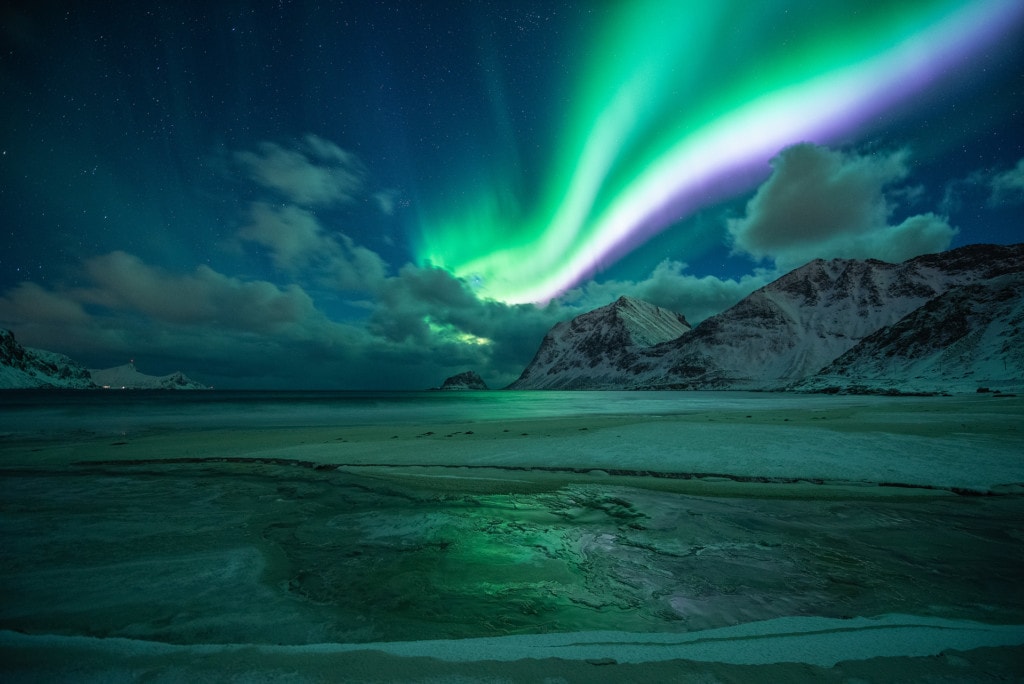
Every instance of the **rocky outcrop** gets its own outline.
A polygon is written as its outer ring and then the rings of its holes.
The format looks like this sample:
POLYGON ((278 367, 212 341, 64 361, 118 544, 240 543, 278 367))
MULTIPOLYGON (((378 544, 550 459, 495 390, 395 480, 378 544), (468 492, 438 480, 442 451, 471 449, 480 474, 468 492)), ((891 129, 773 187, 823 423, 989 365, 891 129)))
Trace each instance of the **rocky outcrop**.
POLYGON ((439 389, 446 391, 471 390, 487 390, 488 386, 476 372, 471 370, 447 378, 439 389))

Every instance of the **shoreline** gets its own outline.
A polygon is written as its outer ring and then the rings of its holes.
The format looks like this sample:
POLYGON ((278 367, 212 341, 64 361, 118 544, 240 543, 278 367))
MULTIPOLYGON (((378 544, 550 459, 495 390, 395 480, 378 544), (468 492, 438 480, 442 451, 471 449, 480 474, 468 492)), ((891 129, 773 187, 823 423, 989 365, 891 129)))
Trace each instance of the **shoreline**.
POLYGON ((1017 678, 1022 672, 1024 625, 995 625, 903 615, 841 620, 822 618, 783 618, 685 634, 596 632, 543 634, 474 639, 353 644, 313 644, 301 646, 279 646, 259 644, 173 644, 125 639, 0 632, 0 649, 10 681, 38 681, 38 677, 62 678, 73 674, 78 681, 107 681, 111 678, 168 675, 198 679, 218 675, 302 678, 306 681, 336 681, 342 672, 346 681, 373 682, 503 681, 508 682, 560 681, 579 682, 610 678, 620 681, 685 682, 766 680, 800 682, 835 681, 913 681, 952 678, 964 682, 1017 678))
POLYGON ((152 426, 116 434, 67 433, 20 435, 0 436, 0 469, 68 467, 76 463, 194 462, 221 459, 292 462, 366 470, 374 467, 381 474, 431 479, 425 469, 494 469, 486 478, 564 481, 610 477, 617 482, 674 491, 754 493, 754 488, 815 487, 820 497, 827 491, 865 496, 865 489, 901 490, 900 495, 983 494, 1024 494, 1024 436, 1018 423, 1024 412, 1024 399, 980 397, 844 401, 839 404, 808 397, 806 402, 776 406, 769 395, 762 400, 716 409, 703 406, 678 412, 668 405, 662 414, 587 414, 552 417, 510 417, 456 421, 408 420, 378 425, 330 425, 268 424, 260 427, 152 426))

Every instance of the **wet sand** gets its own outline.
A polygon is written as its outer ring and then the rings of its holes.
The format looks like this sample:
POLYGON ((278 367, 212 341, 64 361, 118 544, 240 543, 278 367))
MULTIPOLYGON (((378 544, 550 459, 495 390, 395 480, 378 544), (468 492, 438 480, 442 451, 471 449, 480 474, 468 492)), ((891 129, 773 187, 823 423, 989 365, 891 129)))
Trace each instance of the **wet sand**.
POLYGON ((1024 459, 1019 425, 1024 403, 1018 398, 968 397, 851 402, 836 406, 809 396, 806 408, 773 408, 768 397, 763 407, 654 416, 610 416, 370 426, 145 431, 117 436, 83 434, 0 439, 3 483, 0 654, 5 680, 99 681, 247 676, 315 681, 878 681, 977 680, 1024 677, 1024 594, 1018 579, 1024 563, 1024 459), (666 638, 703 645, 666 648, 650 646, 666 638), (570 647, 556 643, 560 634, 573 635, 570 647), (537 639, 525 651, 518 638, 537 639), (594 636, 611 628, 628 634, 594 636))
MULTIPOLYGON (((850 495, 865 496, 864 487, 959 489, 980 493, 1024 492, 1024 460, 1017 456, 1024 448, 1024 397, 867 398, 834 406, 830 397, 807 396, 804 407, 772 408, 773 395, 765 395, 765 402, 737 410, 706 410, 664 415, 610 415, 449 423, 404 422, 384 427, 377 425, 333 427, 292 425, 252 429, 215 429, 149 430, 114 436, 82 434, 0 439, 0 467, 30 467, 113 461, 196 459, 276 459, 355 468, 377 467, 383 476, 454 477, 563 482, 613 473, 621 477, 641 476, 630 485, 706 493, 710 487, 732 492, 737 484, 812 484, 829 487, 854 487, 850 495), (492 468, 491 472, 467 472, 471 469, 492 468), (445 466, 434 473, 428 466, 445 466)), ((871 495, 908 494, 912 492, 874 491, 871 495)))

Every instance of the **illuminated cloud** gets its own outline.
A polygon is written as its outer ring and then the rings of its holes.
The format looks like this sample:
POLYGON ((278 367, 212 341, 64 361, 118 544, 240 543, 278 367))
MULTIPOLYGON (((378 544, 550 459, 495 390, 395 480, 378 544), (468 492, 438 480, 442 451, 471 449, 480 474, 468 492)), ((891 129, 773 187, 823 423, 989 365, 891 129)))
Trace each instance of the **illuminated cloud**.
POLYGON ((730 222, 729 229, 734 238, 736 247, 759 259, 806 244, 823 244, 835 237, 870 232, 886 224, 890 211, 882 189, 887 185, 904 178, 907 173, 906 154, 902 152, 885 155, 850 155, 809 144, 799 144, 783 150, 772 162, 773 173, 748 203, 746 218, 730 222))
POLYGON ((244 170, 250 179, 265 187, 275 191, 289 201, 305 206, 325 206, 348 203, 360 197, 364 189, 364 167, 356 156, 325 139, 309 134, 291 150, 273 142, 262 142, 257 147, 257 151, 236 151, 233 156, 235 160, 244 170))
POLYGON ((809 144, 800 144, 785 149, 772 161, 773 173, 747 204, 745 217, 729 221, 728 229, 734 241, 734 248, 759 260, 769 259, 782 269, 794 268, 814 258, 874 258, 897 262, 925 253, 941 251, 947 248, 956 232, 943 218, 932 214, 913 216, 895 226, 888 225, 894 208, 886 193, 886 187, 907 177, 907 154, 903 152, 868 155, 848 154, 809 144))

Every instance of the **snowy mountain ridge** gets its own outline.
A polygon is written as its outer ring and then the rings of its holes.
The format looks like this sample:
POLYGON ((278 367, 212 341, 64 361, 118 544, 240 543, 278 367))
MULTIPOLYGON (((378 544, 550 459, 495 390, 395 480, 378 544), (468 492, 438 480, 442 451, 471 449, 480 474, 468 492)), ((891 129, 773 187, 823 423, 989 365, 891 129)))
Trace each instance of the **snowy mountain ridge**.
MULTIPOLYGON (((918 257, 898 264, 854 259, 813 260, 749 295, 734 306, 671 339, 649 346, 632 346, 599 331, 607 306, 552 328, 533 361, 510 389, 735 389, 758 390, 783 389, 813 375, 877 331, 892 325, 949 290, 987 282, 1002 275, 1024 272, 1024 246, 973 245, 942 253, 918 257), (594 359, 615 359, 615 373, 583 372, 594 359)), ((1008 321, 1010 314, 992 313, 993 320, 1008 321)), ((983 291, 964 290, 965 296, 983 291)))
POLYGON ((983 386, 997 391, 1007 385, 1011 390, 1024 376, 1024 273, 1014 273, 953 288, 909 314, 893 325, 884 327, 867 337, 813 376, 799 382, 790 389, 825 392, 845 391, 908 392, 922 393, 944 391, 959 383, 966 388, 983 386))
POLYGON ((84 367, 65 355, 53 352, 23 347, 10 330, 0 329, 0 389, 53 388, 86 389, 95 388, 88 372, 84 367))
POLYGON ((105 369, 89 369, 93 383, 101 387, 112 389, 209 389, 208 387, 189 378, 179 371, 163 376, 153 376, 140 373, 136 368, 133 361, 123 365, 105 369))
POLYGON ((508 389, 595 389, 614 388, 630 381, 630 367, 636 360, 638 352, 659 343, 674 339, 690 330, 690 326, 683 316, 635 298, 624 296, 612 303, 556 325, 547 333, 531 363, 508 389))
POLYGON ((96 389, 101 387, 121 389, 209 389, 179 372, 161 376, 150 376, 138 372, 133 363, 107 369, 94 370, 86 368, 66 355, 54 352, 24 347, 16 340, 13 332, 0 328, 0 389, 96 389))

